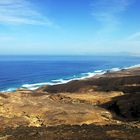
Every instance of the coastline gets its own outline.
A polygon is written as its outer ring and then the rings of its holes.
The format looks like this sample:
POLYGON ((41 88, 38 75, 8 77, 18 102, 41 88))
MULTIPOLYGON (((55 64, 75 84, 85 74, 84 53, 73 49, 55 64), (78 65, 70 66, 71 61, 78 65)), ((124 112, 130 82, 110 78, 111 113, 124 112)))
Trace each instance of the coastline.
POLYGON ((124 92, 134 87, 130 87, 126 86, 125 85, 130 85, 134 82, 135 82, 139 85, 138 86, 136 90, 138 90, 139 92, 140 86, 139 88, 140 80, 139 82, 140 76, 140 71, 139 73, 140 66, 138 65, 136 65, 131 67, 120 69, 121 70, 112 69, 107 71, 102 74, 96 74, 92 76, 78 79, 72 80, 66 83, 59 84, 53 85, 46 85, 41 87, 35 90, 40 90, 40 89, 46 92, 53 93, 70 92, 81 92, 79 91, 83 89, 81 88, 85 88, 87 90, 89 87, 89 90, 93 88, 93 90, 98 91, 98 90, 105 91, 122 91, 124 92), (124 88, 123 86, 124 85, 124 88))
POLYGON ((81 80, 93 77, 98 75, 99 76, 109 72, 115 72, 127 69, 135 68, 140 67, 140 64, 135 64, 137 65, 134 65, 127 67, 114 68, 102 70, 96 70, 92 72, 83 73, 79 74, 81 76, 75 76, 74 74, 73 78, 69 79, 58 79, 52 80, 48 82, 39 83, 29 84, 24 84, 19 87, 12 87, 5 90, 0 91, 1 92, 12 92, 17 90, 18 89, 32 90, 36 90, 44 86, 49 85, 51 86, 52 85, 66 84, 66 83, 76 80, 81 80))
POLYGON ((120 71, 110 72, 97 76, 80 80, 74 80, 67 83, 63 84, 48 86, 44 86, 38 89, 33 91, 29 90, 20 89, 14 92, 9 93, 9 92, 0 93, 0 138, 5 140, 7 137, 11 140, 16 139, 23 140, 28 138, 44 140, 46 137, 50 140, 61 139, 67 140, 67 138, 72 138, 85 139, 85 137, 90 140, 95 138, 101 140, 105 138, 108 139, 112 139, 127 138, 131 140, 139 140, 140 136, 140 92, 140 67, 136 67, 134 68, 125 69, 120 71))

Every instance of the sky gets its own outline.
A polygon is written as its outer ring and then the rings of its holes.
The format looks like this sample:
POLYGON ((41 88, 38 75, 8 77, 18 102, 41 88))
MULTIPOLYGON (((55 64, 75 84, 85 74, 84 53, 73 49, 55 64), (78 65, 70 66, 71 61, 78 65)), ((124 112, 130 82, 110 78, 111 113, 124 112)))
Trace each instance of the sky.
POLYGON ((67 55, 83 55, 106 54, 127 54, 136 55, 140 56, 140 0, 0 0, 0 55, 67 55))

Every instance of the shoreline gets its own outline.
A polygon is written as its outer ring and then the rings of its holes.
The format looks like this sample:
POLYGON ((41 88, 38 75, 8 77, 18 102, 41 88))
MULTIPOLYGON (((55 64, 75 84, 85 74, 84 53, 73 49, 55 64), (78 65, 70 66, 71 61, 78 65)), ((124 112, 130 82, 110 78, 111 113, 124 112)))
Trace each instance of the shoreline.
POLYGON ((0 91, 0 93, 7 92, 13 92, 19 89, 29 90, 33 91, 45 86, 51 86, 55 85, 66 84, 72 81, 79 80, 83 80, 89 78, 91 78, 95 76, 99 76, 105 74, 109 72, 115 72, 123 70, 131 69, 132 68, 136 68, 140 67, 140 64, 135 64, 137 65, 133 65, 128 67, 114 68, 102 70, 94 70, 94 72, 90 72, 78 74, 80 75, 84 75, 80 77, 78 76, 76 77, 75 75, 75 78, 67 79, 60 79, 52 80, 49 82, 36 83, 32 84, 24 84, 19 87, 12 87, 5 90, 0 91))
POLYGON ((77 80, 64 84, 49 86, 45 86, 33 91, 29 90, 18 90, 10 94, 6 92, 4 93, 0 93, 0 137, 6 138, 8 134, 8 137, 23 140, 28 138, 44 140, 49 135, 52 140, 57 138, 66 140, 65 139, 73 137, 77 137, 80 139, 85 139, 85 137, 89 137, 89 139, 105 139, 103 138, 110 139, 115 136, 116 140, 123 137, 132 140, 139 140, 140 136, 140 79, 140 67, 131 68, 115 72, 109 72, 100 76, 89 78, 82 80, 77 80))
POLYGON ((133 92, 134 88, 137 91, 139 91, 140 79, 139 81, 140 75, 140 67, 139 65, 136 65, 131 67, 125 68, 118 70, 114 70, 106 71, 105 73, 101 74, 97 74, 93 76, 84 78, 82 79, 71 80, 70 82, 54 85, 47 85, 43 86, 36 90, 37 91, 43 90, 43 91, 51 93, 76 92, 81 92, 79 91, 83 89, 82 88, 87 90, 88 89, 92 89, 96 91, 120 91, 127 92, 131 91, 133 92), (135 86, 135 81, 137 84, 136 89, 132 86, 129 87, 129 83, 131 86, 132 82, 135 86), (132 87, 132 90, 131 89, 132 87))

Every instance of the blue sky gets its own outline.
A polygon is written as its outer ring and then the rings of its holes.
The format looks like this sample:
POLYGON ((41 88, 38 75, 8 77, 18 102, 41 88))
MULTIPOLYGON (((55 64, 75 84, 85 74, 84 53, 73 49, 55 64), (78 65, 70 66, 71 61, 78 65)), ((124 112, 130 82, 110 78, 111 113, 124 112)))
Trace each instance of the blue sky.
POLYGON ((112 54, 123 53, 135 55, 140 55, 140 1, 138 0, 0 0, 0 54, 35 54, 42 55, 40 54, 57 55, 81 55, 104 54, 112 54))

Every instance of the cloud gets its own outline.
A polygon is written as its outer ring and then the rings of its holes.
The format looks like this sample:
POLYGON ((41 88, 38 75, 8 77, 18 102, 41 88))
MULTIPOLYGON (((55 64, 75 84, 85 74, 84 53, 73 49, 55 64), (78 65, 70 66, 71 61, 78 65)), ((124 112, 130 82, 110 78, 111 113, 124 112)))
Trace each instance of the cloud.
POLYGON ((125 40, 132 41, 140 41, 140 32, 137 32, 133 34, 126 38, 128 39, 125 40))
POLYGON ((40 25, 48 25, 48 26, 52 25, 51 21, 46 17, 44 16, 39 12, 35 9, 31 2, 30 2, 26 0, 0 0, 0 24, 23 24, 40 25))
POLYGON ((134 54, 140 54, 140 49, 139 51, 140 43, 140 33, 139 31, 132 34, 128 36, 128 34, 125 38, 115 38, 116 35, 118 37, 118 34, 122 34, 123 30, 120 30, 123 24, 122 19, 121 21, 122 15, 122 13, 126 12, 130 6, 136 2, 136 0, 97 0, 99 1, 94 0, 94 2, 92 6, 92 14, 95 19, 99 22, 99 29, 96 35, 95 34, 94 42, 96 42, 99 44, 95 45, 102 50, 100 51, 107 51, 107 52, 111 51, 118 52, 122 51, 123 52, 127 52, 127 51, 134 54))
POLYGON ((97 20, 102 21, 113 21, 116 17, 116 15, 126 10, 127 8, 131 3, 130 1, 132 0, 99 0, 97 1, 92 4, 92 8, 93 8, 92 14, 97 20))
POLYGON ((126 11, 128 7, 132 4, 132 0, 93 0, 92 7, 92 15, 95 19, 98 23, 99 21, 100 28, 97 34, 97 36, 101 36, 105 34, 108 38, 110 35, 110 34, 119 29, 120 23, 121 25, 121 20, 120 16, 122 12, 126 11))

